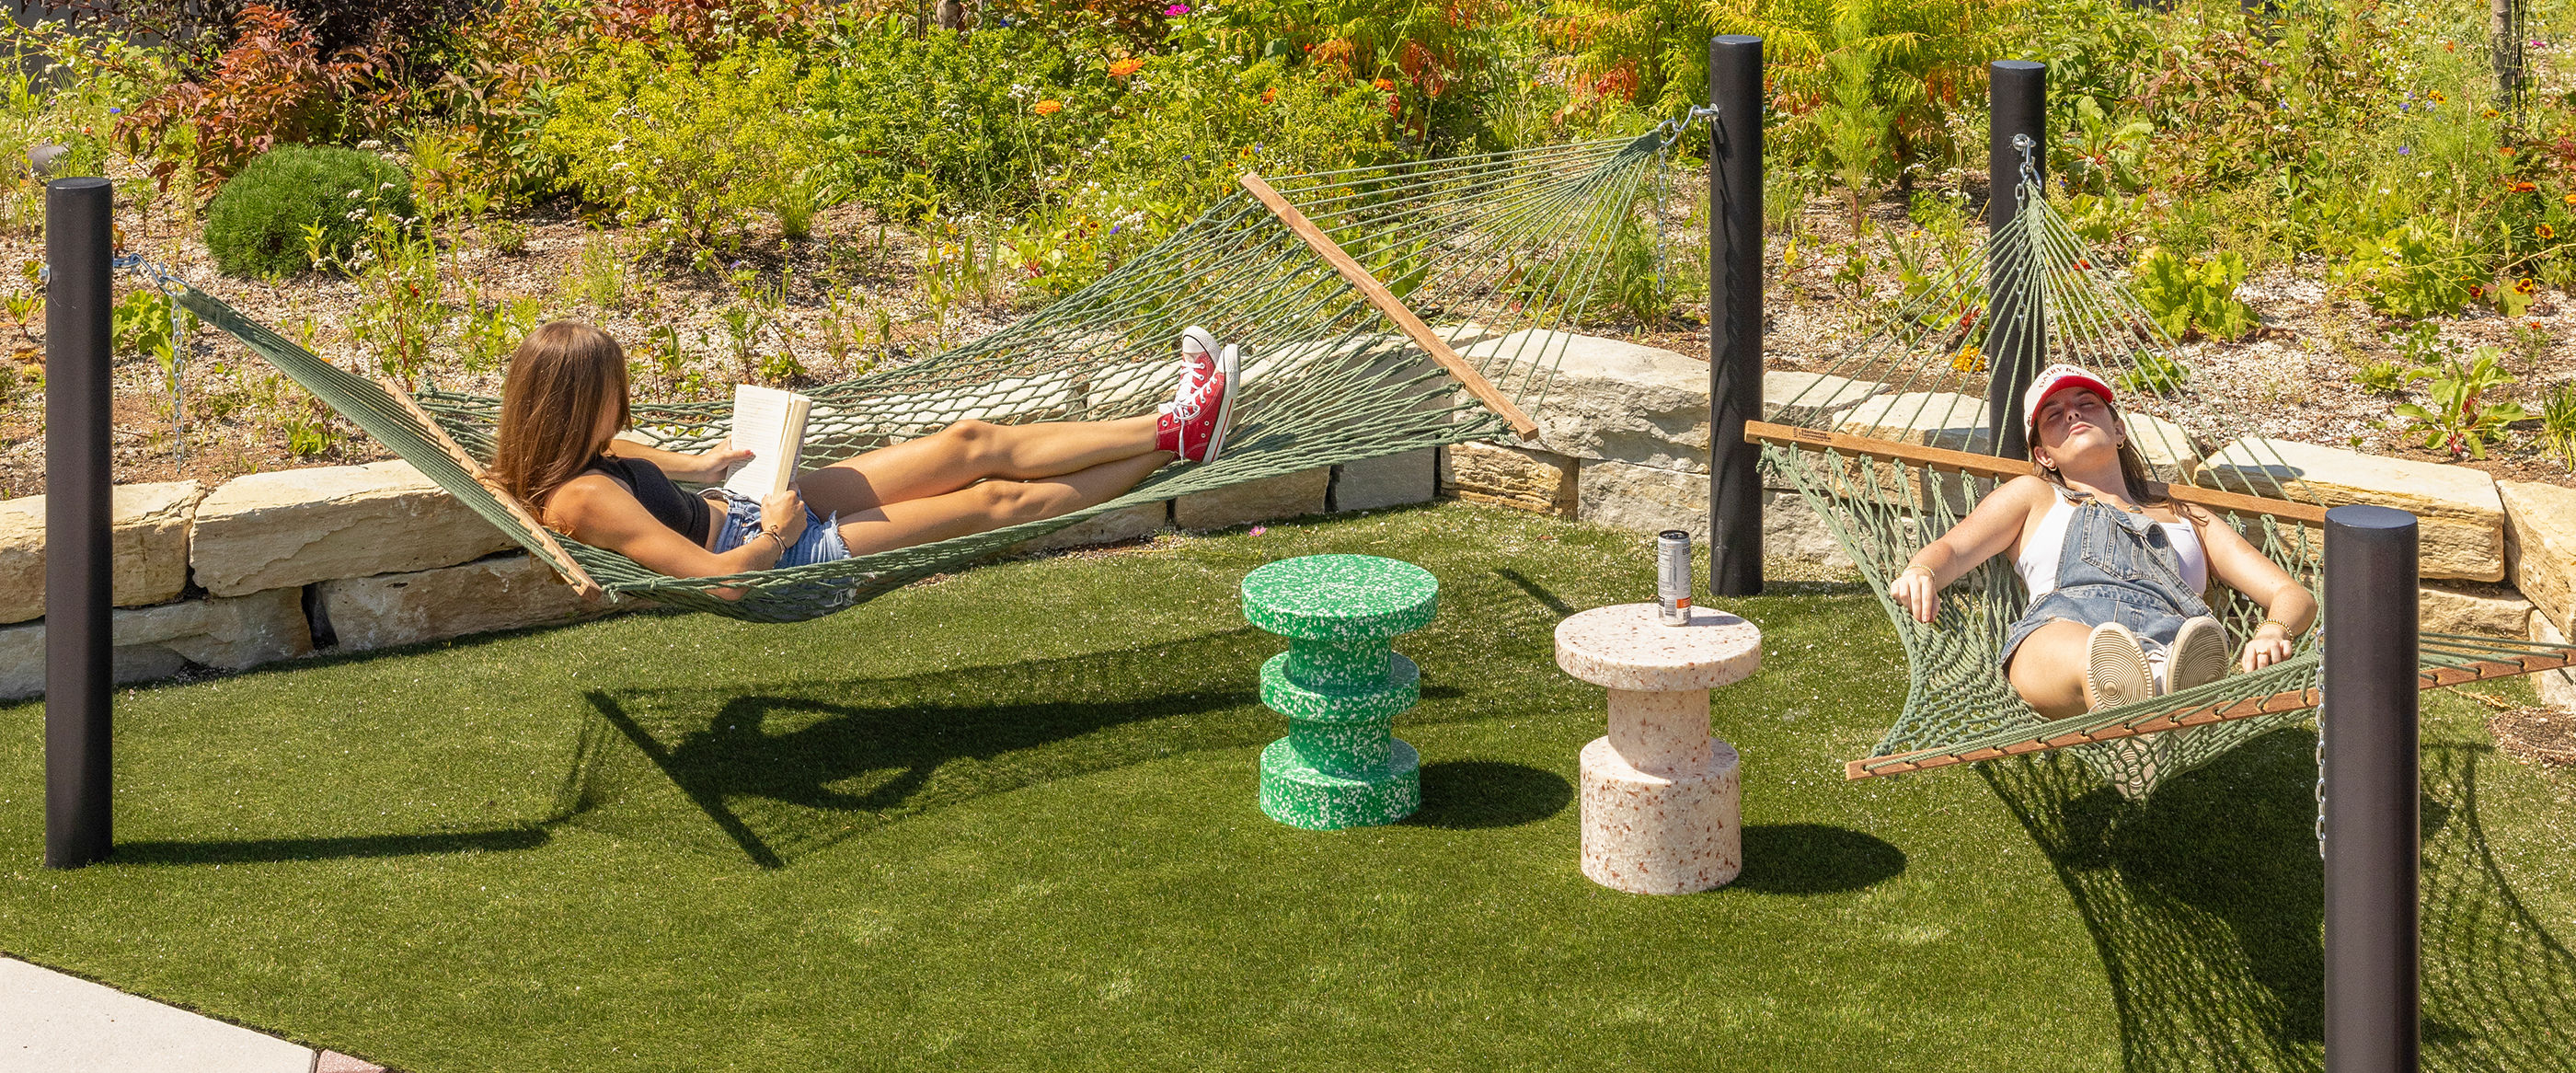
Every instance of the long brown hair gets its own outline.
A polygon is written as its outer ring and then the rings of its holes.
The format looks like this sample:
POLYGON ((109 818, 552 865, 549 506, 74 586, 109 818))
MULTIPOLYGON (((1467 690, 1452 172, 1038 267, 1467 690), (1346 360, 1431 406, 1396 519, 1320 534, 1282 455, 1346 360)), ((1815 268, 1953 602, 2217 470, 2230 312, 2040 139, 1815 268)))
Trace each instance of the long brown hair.
POLYGON ((527 503, 541 508, 552 492, 581 473, 604 445, 592 440, 604 412, 613 407, 618 429, 630 424, 627 371, 622 348, 611 336, 589 324, 561 319, 544 325, 528 335, 514 352, 504 387, 492 475, 502 486, 527 503))
MULTIPOLYGON (((2162 505, 2170 498, 2163 491, 2163 486, 2152 479, 2152 471, 2135 445, 2135 437, 2130 434, 2125 420, 2116 407, 2106 399, 2103 404, 2122 430, 2122 439, 2115 451, 2130 500, 2141 505, 2162 505)), ((2071 492, 2059 467, 2042 466, 2039 471, 2042 477, 2061 488, 2071 492)))

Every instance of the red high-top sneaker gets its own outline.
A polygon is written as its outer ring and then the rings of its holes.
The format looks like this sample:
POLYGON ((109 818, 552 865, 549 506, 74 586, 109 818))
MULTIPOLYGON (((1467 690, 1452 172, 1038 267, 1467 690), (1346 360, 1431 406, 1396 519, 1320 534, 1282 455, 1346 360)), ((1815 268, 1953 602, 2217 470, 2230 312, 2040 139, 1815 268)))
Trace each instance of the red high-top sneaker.
POLYGON ((1156 448, 1173 451, 1189 462, 1213 462, 1220 456, 1231 422, 1231 408, 1241 379, 1237 347, 1227 344, 1217 356, 1211 376, 1196 376, 1186 373, 1177 399, 1159 410, 1156 448))

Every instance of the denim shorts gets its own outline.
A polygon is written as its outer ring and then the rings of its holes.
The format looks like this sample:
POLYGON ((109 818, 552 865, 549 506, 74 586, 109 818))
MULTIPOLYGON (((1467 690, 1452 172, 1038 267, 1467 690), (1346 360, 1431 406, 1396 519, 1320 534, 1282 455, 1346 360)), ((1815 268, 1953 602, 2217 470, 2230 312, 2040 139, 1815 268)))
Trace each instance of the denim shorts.
MULTIPOLYGON (((801 566, 850 558, 837 528, 837 514, 829 517, 818 516, 809 505, 806 509, 807 523, 798 539, 782 554, 775 567, 801 566)), ((713 551, 720 553, 728 552, 759 536, 761 529, 761 502, 741 493, 719 488, 710 490, 709 495, 722 495, 726 513, 720 521, 713 551)))
POLYGON ((2056 588, 2033 602, 2010 629, 2001 652, 2001 663, 2007 669, 2020 643, 2038 629, 2061 618, 2090 628, 2115 621, 2129 628, 2152 656, 2171 644, 2185 620, 2212 614, 2198 594, 2187 590, 2181 571, 2181 562, 2164 531, 2151 519, 2092 502, 2083 502, 2069 522, 2059 562, 2056 588))

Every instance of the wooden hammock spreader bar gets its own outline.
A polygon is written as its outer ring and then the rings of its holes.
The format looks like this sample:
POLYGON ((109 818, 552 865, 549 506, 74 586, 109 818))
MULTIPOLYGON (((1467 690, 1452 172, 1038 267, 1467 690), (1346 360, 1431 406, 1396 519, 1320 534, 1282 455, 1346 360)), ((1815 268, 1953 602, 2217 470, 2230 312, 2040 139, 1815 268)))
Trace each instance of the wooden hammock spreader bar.
POLYGON ((408 392, 390 380, 379 376, 376 382, 418 425, 426 438, 496 499, 543 547, 547 566, 558 574, 586 602, 596 601, 605 591, 554 538, 553 533, 540 523, 521 501, 489 476, 486 470, 445 432, 408 392))
MULTIPOLYGON (((1828 450, 1914 464, 1935 470, 1947 470, 2006 479, 2031 474, 2034 468, 2026 461, 1975 453, 1854 436, 1837 432, 1748 420, 1744 436, 1748 442, 1772 444, 1822 452, 1828 450)), ((2262 514, 2321 527, 2324 522, 2326 507, 2179 484, 2162 485, 2169 498, 2227 513, 2262 514)))
POLYGON ((1359 291, 1366 300, 1386 316, 1489 409, 1506 420, 1521 438, 1535 438, 1538 426, 1471 365, 1464 360, 1363 267, 1306 216, 1255 173, 1242 174, 1238 182, 1359 291))
MULTIPOLYGON (((1961 751, 1934 748, 1846 762, 1846 780, 1904 773, 2161 732, 2268 714, 2312 709, 2322 704, 2322 690, 2310 688, 2221 703, 2087 731, 2075 731, 2044 738, 1961 751)), ((2460 665, 2427 666, 2419 670, 2419 689, 2428 690, 2483 680, 2498 679, 2576 666, 2576 649, 2561 649, 2460 665)))

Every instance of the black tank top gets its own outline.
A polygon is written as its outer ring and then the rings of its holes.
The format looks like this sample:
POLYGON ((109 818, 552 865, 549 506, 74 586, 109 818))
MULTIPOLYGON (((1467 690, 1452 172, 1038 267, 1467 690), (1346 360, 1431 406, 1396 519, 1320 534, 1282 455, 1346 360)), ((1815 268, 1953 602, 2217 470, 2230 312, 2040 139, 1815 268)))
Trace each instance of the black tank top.
POLYGON ((602 455, 594 458, 585 469, 584 473, 600 473, 628 490, 655 519, 701 546, 706 543, 712 519, 711 507, 704 498, 684 492, 651 462, 602 455))

